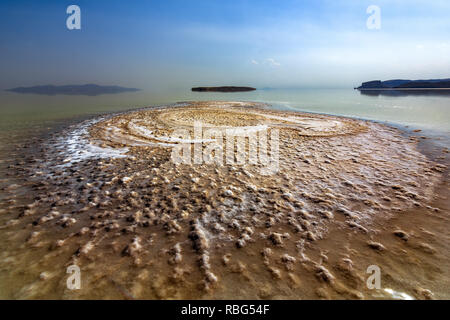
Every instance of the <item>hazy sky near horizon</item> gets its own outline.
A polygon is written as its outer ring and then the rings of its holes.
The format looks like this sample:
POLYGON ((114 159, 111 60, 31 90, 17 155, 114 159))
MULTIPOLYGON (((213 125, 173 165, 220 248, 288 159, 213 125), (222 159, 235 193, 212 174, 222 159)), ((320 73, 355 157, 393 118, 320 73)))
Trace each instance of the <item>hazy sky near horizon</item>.
POLYGON ((119 1, 115 0, 42 0, 38 1, 2 0, 0 4, 0 89, 43 84, 81 84, 86 83, 109 84, 143 88, 168 89, 189 87, 199 85, 249 85, 260 87, 353 87, 365 80, 403 78, 450 78, 450 0, 349 0, 343 1, 321 0, 302 1, 294 0, 252 0, 232 1, 200 0, 119 1), (81 9, 81 30, 68 30, 66 26, 66 7, 76 3, 81 9), (370 15, 366 11, 369 5, 378 5, 381 10, 381 30, 367 29, 366 22, 370 15))

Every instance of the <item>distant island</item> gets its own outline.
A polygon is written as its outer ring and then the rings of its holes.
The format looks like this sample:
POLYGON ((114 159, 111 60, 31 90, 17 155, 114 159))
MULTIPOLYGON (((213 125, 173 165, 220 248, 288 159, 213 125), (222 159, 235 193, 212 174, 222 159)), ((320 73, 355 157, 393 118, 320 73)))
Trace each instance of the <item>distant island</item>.
POLYGON ((440 79, 418 80, 408 80, 398 79, 383 81, 379 80, 375 80, 362 83, 360 87, 354 88, 360 90, 391 90, 428 89, 450 89, 450 78, 448 79, 440 79))
POLYGON ((129 88, 117 86, 104 86, 93 84, 86 84, 84 85, 64 85, 60 86, 52 85, 44 85, 28 87, 19 87, 5 90, 12 92, 30 94, 53 95, 81 95, 94 96, 104 94, 113 94, 127 92, 135 92, 141 90, 136 88, 129 88))
POLYGON ((256 88, 250 87, 230 86, 221 86, 219 87, 196 87, 192 88, 192 91, 199 92, 241 92, 252 91, 256 90, 256 88))

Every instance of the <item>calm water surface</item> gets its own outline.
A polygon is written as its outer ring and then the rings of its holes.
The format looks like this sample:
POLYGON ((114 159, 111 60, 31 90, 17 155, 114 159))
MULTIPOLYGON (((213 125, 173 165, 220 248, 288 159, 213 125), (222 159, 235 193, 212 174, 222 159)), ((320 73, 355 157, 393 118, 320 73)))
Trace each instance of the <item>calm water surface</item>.
POLYGON ((58 95, 52 96, 28 94, 21 94, 5 92, 0 93, 0 133, 3 146, 12 140, 23 138, 36 130, 46 130, 71 119, 84 118, 91 115, 183 101, 192 100, 239 100, 264 102, 272 104, 274 108, 288 110, 313 112, 347 116, 386 122, 415 129, 421 129, 428 135, 433 136, 438 144, 450 147, 450 94, 385 96, 386 95, 365 95, 356 90, 344 89, 271 89, 240 93, 200 93, 192 92, 187 88, 168 92, 155 92, 144 90, 138 92, 93 96, 80 96, 58 95))

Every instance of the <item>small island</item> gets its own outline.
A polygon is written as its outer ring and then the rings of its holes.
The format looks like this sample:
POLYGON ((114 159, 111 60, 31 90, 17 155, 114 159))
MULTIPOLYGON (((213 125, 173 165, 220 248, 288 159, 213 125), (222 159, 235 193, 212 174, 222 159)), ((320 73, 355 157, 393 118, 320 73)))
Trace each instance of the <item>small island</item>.
POLYGON ((192 91, 197 92, 242 92, 253 91, 257 89, 255 88, 242 86, 244 87, 238 86, 222 86, 218 87, 196 87, 192 88, 192 91))

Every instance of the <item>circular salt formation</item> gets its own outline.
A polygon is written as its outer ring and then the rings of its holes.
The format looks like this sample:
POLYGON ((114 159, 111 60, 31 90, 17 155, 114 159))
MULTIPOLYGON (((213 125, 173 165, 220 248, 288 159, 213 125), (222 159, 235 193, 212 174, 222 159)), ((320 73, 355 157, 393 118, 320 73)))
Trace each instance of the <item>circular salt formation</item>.
POLYGON ((179 129, 187 129, 192 134, 196 125, 206 129, 221 130, 224 134, 231 129, 236 134, 240 132, 248 133, 261 131, 273 128, 284 130, 291 130, 302 136, 328 136, 346 134, 360 131, 365 127, 356 122, 348 119, 293 113, 262 109, 260 104, 248 103, 245 107, 240 103, 197 102, 177 107, 144 110, 120 115, 96 124, 91 130, 94 143, 98 145, 105 144, 111 146, 160 146, 169 147, 173 144, 184 142, 207 142, 206 140, 182 139, 172 136, 173 132, 179 129))

